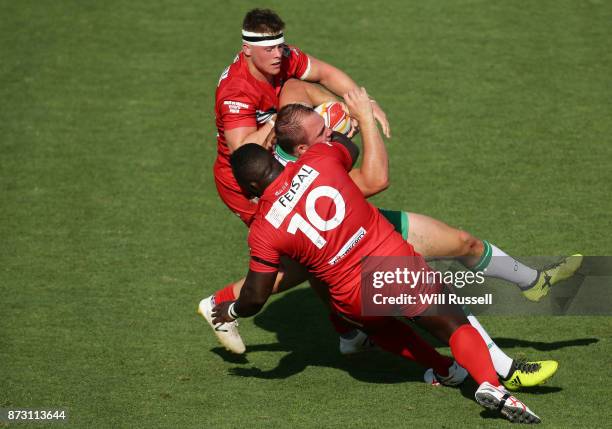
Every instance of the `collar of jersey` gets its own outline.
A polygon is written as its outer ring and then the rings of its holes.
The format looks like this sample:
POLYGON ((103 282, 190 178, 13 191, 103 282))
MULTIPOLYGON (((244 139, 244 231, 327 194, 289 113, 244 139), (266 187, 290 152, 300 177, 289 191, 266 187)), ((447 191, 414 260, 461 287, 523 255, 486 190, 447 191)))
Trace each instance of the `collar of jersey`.
POLYGON ((275 145, 275 151, 279 157, 288 162, 290 161, 293 162, 297 161, 297 157, 296 157, 285 152, 279 145, 275 145))

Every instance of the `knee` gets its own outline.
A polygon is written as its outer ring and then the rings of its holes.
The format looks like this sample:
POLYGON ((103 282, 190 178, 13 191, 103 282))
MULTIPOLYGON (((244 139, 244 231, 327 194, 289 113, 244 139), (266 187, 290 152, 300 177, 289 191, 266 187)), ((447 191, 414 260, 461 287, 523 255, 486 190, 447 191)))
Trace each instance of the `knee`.
POLYGON ((482 241, 465 231, 458 231, 457 235, 458 247, 458 253, 462 256, 469 256, 482 253, 483 249, 482 241))

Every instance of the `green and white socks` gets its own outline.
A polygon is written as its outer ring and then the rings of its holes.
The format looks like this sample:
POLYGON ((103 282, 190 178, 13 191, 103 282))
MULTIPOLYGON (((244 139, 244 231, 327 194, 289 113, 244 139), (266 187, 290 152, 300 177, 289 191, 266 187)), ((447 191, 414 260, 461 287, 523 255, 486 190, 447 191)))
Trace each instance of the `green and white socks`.
POLYGON ((513 258, 497 247, 483 239, 484 250, 480 259, 475 266, 470 268, 474 271, 482 271, 485 276, 497 278, 505 280, 514 283, 522 289, 527 289, 533 285, 538 277, 538 271, 525 265, 513 258))

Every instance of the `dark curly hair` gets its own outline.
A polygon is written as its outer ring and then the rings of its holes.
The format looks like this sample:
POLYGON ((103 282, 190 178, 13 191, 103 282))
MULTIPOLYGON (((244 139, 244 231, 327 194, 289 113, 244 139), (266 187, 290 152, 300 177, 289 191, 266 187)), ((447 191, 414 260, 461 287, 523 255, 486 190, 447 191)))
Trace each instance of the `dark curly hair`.
POLYGON ((251 10, 245 15, 242 26, 242 29, 250 32, 269 33, 277 33, 283 31, 285 24, 279 16, 273 11, 269 9, 261 9, 257 8, 251 10))

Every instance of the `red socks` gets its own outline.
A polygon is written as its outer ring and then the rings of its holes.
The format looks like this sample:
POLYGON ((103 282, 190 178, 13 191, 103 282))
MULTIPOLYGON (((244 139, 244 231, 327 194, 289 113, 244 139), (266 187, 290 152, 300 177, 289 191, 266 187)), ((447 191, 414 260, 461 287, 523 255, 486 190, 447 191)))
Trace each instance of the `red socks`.
POLYGON ((469 324, 465 324, 456 329, 450 337, 449 343, 452 353, 459 365, 465 368, 475 381, 479 385, 486 381, 490 383, 494 386, 499 386, 500 384, 487 347, 484 341, 476 329, 469 324))
POLYGON ((441 355, 428 343, 422 338, 409 326, 396 319, 390 318, 388 322, 379 329, 369 334, 372 341, 382 349, 411 360, 415 361, 426 368, 432 367, 436 373, 442 376, 447 376, 449 367, 454 363, 451 358, 441 355))
POLYGON ((223 302, 229 301, 233 301, 237 299, 233 291, 233 283, 232 283, 214 293, 214 301, 216 305, 217 305, 223 302))

